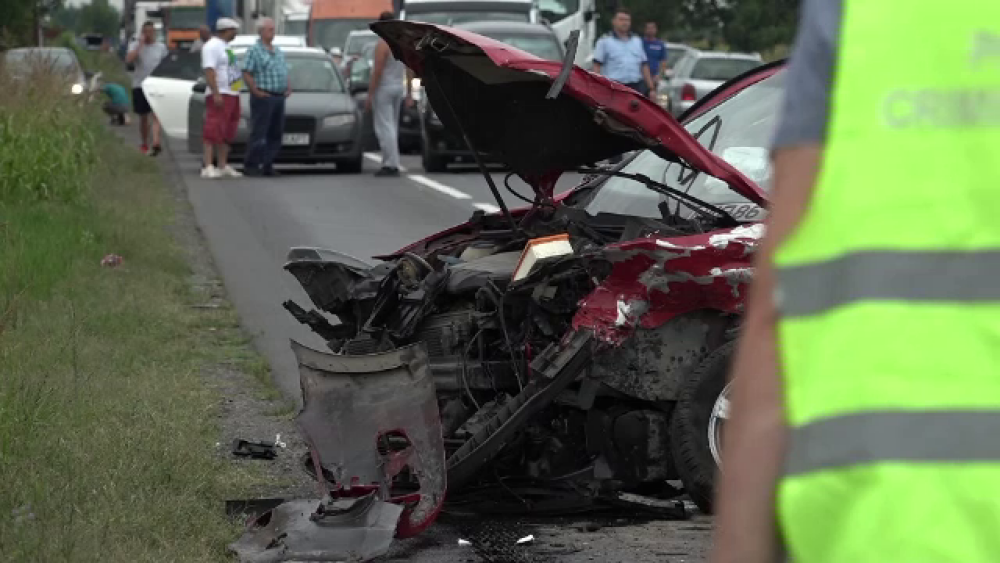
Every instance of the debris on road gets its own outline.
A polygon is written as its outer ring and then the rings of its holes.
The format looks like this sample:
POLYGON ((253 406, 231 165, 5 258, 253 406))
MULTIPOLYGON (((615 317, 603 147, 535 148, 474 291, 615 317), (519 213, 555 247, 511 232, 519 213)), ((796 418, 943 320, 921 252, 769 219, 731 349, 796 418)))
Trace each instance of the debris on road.
POLYGON ((277 458, 276 442, 255 442, 239 439, 233 441, 232 453, 237 456, 258 459, 272 460, 277 458))
POLYGON ((109 267, 113 268, 117 267, 121 265, 123 261, 122 257, 116 254, 108 254, 101 259, 100 265, 104 267, 109 267))
POLYGON ((240 539, 229 546, 242 563, 275 563, 291 561, 340 561, 363 562, 385 554, 391 545, 403 508, 399 505, 378 500, 376 491, 351 499, 327 497, 321 500, 298 500, 286 502, 258 517, 240 539))

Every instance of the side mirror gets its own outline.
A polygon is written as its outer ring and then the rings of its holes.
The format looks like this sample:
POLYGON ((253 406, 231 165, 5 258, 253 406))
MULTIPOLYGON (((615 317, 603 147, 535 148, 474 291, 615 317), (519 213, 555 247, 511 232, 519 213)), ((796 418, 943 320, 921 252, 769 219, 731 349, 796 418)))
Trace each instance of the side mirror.
POLYGON ((197 93, 205 93, 207 89, 207 84, 203 82, 196 82, 192 88, 192 92, 197 93))
POLYGON ((593 10, 586 10, 583 15, 584 21, 588 23, 594 20, 595 13, 593 10))

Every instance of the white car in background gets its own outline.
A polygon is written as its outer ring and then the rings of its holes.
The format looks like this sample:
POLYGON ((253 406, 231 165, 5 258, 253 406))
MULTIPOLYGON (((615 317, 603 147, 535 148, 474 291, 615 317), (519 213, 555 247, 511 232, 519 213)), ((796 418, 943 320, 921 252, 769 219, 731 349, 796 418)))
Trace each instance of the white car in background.
MULTIPOLYGON (((173 139, 187 139, 189 103, 192 95, 192 86, 203 76, 200 53, 192 53, 185 51, 174 51, 169 54, 142 84, 143 91, 150 105, 161 124, 164 134, 173 139)), ((274 37, 274 44, 279 47, 296 48, 305 47, 305 38, 297 36, 279 36, 274 37)), ((258 35, 237 35, 229 45, 236 50, 244 50, 257 41, 258 35)))
POLYGON ((658 94, 665 97, 669 112, 678 117, 703 97, 725 82, 757 67, 763 64, 761 56, 756 53, 739 53, 716 51, 703 51, 691 49, 677 62, 667 86, 658 90, 658 94))

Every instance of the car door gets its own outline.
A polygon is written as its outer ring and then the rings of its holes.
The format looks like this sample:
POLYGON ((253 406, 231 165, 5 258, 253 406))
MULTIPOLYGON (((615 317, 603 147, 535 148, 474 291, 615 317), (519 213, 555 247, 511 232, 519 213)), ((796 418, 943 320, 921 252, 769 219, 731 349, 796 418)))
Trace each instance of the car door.
POLYGON ((201 75, 201 64, 200 53, 191 53, 184 51, 176 51, 170 53, 142 83, 142 89, 165 134, 173 139, 183 139, 187 138, 188 120, 188 106, 193 86, 201 75))

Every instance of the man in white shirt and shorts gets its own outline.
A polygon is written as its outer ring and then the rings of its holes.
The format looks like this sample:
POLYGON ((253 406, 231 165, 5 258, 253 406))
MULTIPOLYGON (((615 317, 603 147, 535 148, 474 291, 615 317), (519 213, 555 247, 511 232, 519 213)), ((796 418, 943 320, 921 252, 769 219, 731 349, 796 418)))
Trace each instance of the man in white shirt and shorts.
POLYGON ((201 174, 203 178, 238 177, 243 175, 228 164, 229 145, 234 140, 238 127, 240 116, 240 91, 242 87, 242 73, 229 43, 239 31, 240 23, 230 18, 219 18, 216 23, 216 35, 204 44, 201 50, 202 67, 205 72, 207 86, 206 108, 203 130, 204 163, 201 174), (213 156, 217 164, 213 166, 213 156))

